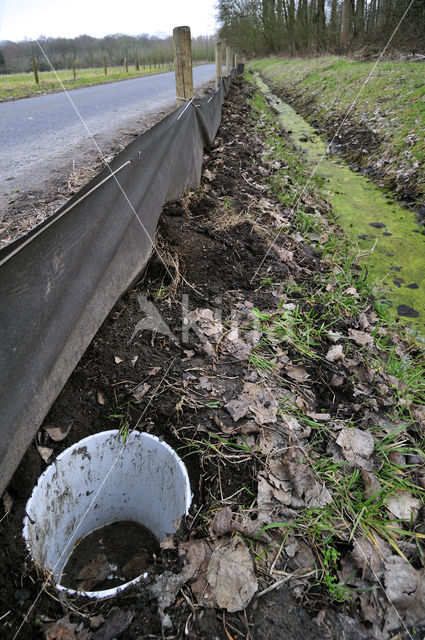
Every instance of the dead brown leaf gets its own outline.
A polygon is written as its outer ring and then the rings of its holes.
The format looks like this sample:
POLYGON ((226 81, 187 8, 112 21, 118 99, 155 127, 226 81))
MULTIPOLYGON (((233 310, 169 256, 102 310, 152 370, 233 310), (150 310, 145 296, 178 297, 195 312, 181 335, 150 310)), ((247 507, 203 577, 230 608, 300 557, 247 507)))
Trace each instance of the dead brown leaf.
POLYGON ((238 398, 234 398, 225 405, 225 408, 231 416, 234 421, 236 422, 243 417, 247 416, 248 410, 247 398, 243 396, 239 396, 238 398))
POLYGON ((231 340, 227 339, 224 342, 227 351, 232 355, 238 360, 242 361, 247 360, 251 354, 252 350, 252 346, 240 338, 231 340))
POLYGON ((75 640, 75 634, 74 632, 77 626, 75 623, 71 623, 68 615, 55 622, 44 625, 43 630, 44 640, 75 640))
POLYGON ((325 413, 307 412, 307 416, 309 417, 316 422, 328 422, 331 420, 331 416, 329 413, 325 413))
POLYGON ((90 624, 91 629, 97 629, 104 623, 105 619, 103 615, 101 614, 95 616, 91 616, 89 620, 90 624))
POLYGON ((203 605, 217 606, 231 612, 239 611, 245 609, 258 589, 258 585, 254 569, 254 563, 248 549, 242 540, 235 537, 226 545, 215 549, 211 557, 206 573, 207 584, 211 593, 212 601, 204 595, 203 605))
POLYGON ((176 547, 173 536, 172 534, 168 534, 160 543, 160 545, 161 549, 166 550, 176 550, 176 547))
POLYGON ((391 557, 392 553, 390 547, 375 531, 373 535, 374 542, 367 538, 355 538, 353 548, 351 555, 354 564, 363 571, 363 577, 375 583, 376 577, 382 578, 384 569, 384 565, 385 559, 391 557))
POLYGON ((292 450, 288 453, 288 457, 283 460, 283 466, 286 472, 298 498, 303 498, 307 506, 312 507, 322 507, 328 504, 332 501, 332 495, 323 483, 319 482, 318 478, 310 467, 302 461, 302 454, 297 450, 292 450))
POLYGON ((135 403, 140 403, 147 392, 151 389, 151 385, 150 385, 146 383, 142 383, 139 385, 133 390, 132 395, 133 398, 135 403))
POLYGON ((62 426, 56 427, 44 427, 44 429, 48 435, 50 439, 56 442, 59 442, 65 439, 69 433, 72 427, 72 420, 67 424, 62 426))
POLYGON ((336 344, 329 349, 326 355, 326 359, 330 362, 336 362, 336 361, 344 359, 344 355, 343 346, 340 344, 336 344))
POLYGON ((210 546, 206 540, 191 540, 190 541, 179 545, 179 554, 184 562, 183 570, 178 574, 174 574, 169 571, 164 571, 161 575, 157 577, 154 583, 149 589, 153 597, 157 598, 159 610, 162 612, 173 603, 182 586, 197 574, 199 579, 200 569, 203 564, 207 564, 212 552, 210 546))
POLYGON ((423 620, 425 608, 425 569, 417 570, 404 559, 400 556, 391 556, 385 563, 385 567, 384 580, 386 588, 386 592, 389 602, 394 605, 400 614, 404 617, 408 624, 414 625, 423 620))
POLYGON ((277 421, 277 417, 278 404, 271 390, 262 388, 261 386, 255 383, 245 382, 243 395, 248 398, 248 405, 250 410, 253 414, 257 423, 262 424, 272 423, 277 421))
POLYGON ((76 577, 76 581, 78 582, 78 589, 84 591, 90 591, 98 584, 104 581, 109 575, 111 570, 107 559, 105 555, 99 552, 79 573, 76 577))
POLYGON ((36 444, 37 450, 44 461, 44 462, 48 463, 53 453, 53 449, 36 444))
POLYGON ((372 335, 363 331, 356 330, 349 327, 348 332, 350 336, 358 346, 365 346, 367 345, 372 346, 374 342, 372 335))
POLYGON ((382 489, 382 487, 376 475, 372 472, 367 471, 366 469, 362 469, 362 476, 365 486, 365 495, 367 499, 369 499, 376 495, 376 500, 379 500, 379 495, 382 489))
POLYGON ((255 539, 269 544, 271 540, 267 534, 263 534, 257 535, 259 531, 264 524, 264 522, 258 520, 252 520, 244 514, 234 514, 229 506, 218 511, 217 511, 211 524, 211 528, 214 534, 221 536, 225 535, 225 534, 237 532, 249 538, 255 538, 255 539))
POLYGON ((284 422, 285 427, 287 427, 290 434, 294 435, 295 438, 300 439, 308 438, 311 433, 311 426, 302 424, 293 416, 285 414, 281 416, 284 422))
POLYGON ((369 432, 360 430, 355 428, 343 428, 335 442, 342 448, 342 452, 346 460, 355 466, 369 470, 373 469, 373 464, 371 460, 369 460, 374 450, 374 440, 372 436, 369 432))
POLYGON ((153 367, 153 368, 149 370, 147 375, 150 376, 154 376, 158 374, 161 370, 161 367, 157 366, 158 367, 153 367))
POLYGON ((303 366, 289 365, 286 368, 286 374, 292 379, 298 382, 303 382, 309 379, 311 377, 303 366))
POLYGON ((416 498, 408 491, 402 490, 400 489, 387 498, 386 505, 390 512, 398 519, 409 522, 411 520, 416 521, 421 504, 420 500, 416 498))
POLYGON ((91 640, 112 640, 124 632, 129 626, 134 617, 134 613, 128 609, 127 611, 115 608, 111 610, 110 614, 100 629, 94 633, 91 640))

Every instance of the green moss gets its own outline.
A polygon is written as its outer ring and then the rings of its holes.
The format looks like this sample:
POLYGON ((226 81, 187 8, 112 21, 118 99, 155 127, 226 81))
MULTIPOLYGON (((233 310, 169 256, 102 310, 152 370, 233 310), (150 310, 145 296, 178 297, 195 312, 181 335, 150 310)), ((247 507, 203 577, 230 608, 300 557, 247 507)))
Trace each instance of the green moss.
MULTIPOLYGON (((357 62, 343 58, 329 56, 324 58, 310 59, 273 60, 265 59, 251 63, 248 67, 260 71, 268 79, 296 90, 301 89, 305 95, 314 99, 316 103, 316 117, 325 121, 327 117, 337 114, 344 117, 354 100, 356 104, 350 113, 350 117, 362 123, 366 119, 384 140, 379 150, 372 157, 378 157, 390 144, 395 152, 395 168, 401 163, 406 164, 406 151, 410 154, 408 162, 412 165, 417 162, 425 175, 425 98, 424 65, 420 63, 402 62, 381 62, 375 67, 375 62, 357 62), (407 141, 406 136, 414 134, 416 139, 407 141), (371 73, 369 81, 365 83, 371 73)), ((413 188, 418 196, 425 194, 425 178, 421 179, 419 170, 418 179, 413 188)))
POLYGON ((402 319, 425 336, 425 272, 423 268, 423 257, 425 250, 425 239, 413 213, 388 200, 388 196, 361 175, 354 172, 338 158, 333 158, 327 154, 327 145, 315 132, 313 128, 289 106, 272 94, 265 83, 258 76, 255 81, 280 115, 280 123, 290 134, 292 141, 304 152, 306 161, 313 166, 318 166, 318 171, 325 180, 326 197, 332 204, 340 224, 349 235, 358 240, 360 251, 364 253, 363 260, 371 277, 382 287, 395 315, 398 305, 406 305, 419 312, 419 317, 414 319, 402 319), (376 223, 386 225, 381 228, 375 228, 369 225, 376 223), (414 290, 407 287, 413 284, 418 286, 414 290), (368 236, 361 240, 359 236, 368 236))

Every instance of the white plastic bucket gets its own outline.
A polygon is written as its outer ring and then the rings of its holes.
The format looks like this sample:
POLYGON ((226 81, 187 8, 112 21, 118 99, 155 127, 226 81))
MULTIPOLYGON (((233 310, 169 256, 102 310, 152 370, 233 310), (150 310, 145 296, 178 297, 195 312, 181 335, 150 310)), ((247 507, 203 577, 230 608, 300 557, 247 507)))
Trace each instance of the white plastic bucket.
MULTIPOLYGON (((151 531, 159 541, 175 531, 174 522, 188 512, 191 502, 190 484, 185 465, 171 447, 150 434, 134 431, 124 440, 117 430, 100 433, 87 437, 66 450, 50 465, 40 477, 27 504, 23 535, 34 562, 57 577, 56 587, 73 595, 77 592, 60 584, 60 577, 77 542, 99 528, 120 521, 131 520, 143 525, 151 531)), ((110 597, 141 580, 140 576, 123 585, 103 591, 83 591, 85 596, 98 598, 110 597)))

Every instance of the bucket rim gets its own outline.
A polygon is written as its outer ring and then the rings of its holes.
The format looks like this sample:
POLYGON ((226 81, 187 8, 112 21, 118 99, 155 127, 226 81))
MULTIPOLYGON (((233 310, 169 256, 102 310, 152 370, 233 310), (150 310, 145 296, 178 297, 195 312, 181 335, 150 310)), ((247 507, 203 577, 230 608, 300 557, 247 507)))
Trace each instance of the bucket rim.
MULTIPOLYGON (((48 571, 45 567, 41 567, 34 558, 28 531, 32 523, 29 515, 31 503, 37 491, 48 476, 52 474, 57 465, 65 460, 77 449, 83 447, 86 443, 98 440, 104 442, 121 434, 117 428, 92 434, 69 446, 52 461, 38 478, 37 482, 34 486, 25 508, 25 515, 23 522, 22 536, 32 561, 44 571, 48 571)), ((155 441, 169 452, 176 462, 184 477, 185 487, 185 510, 182 516, 187 515, 191 505, 193 495, 191 491, 190 483, 186 465, 174 449, 164 440, 152 434, 135 429, 126 436, 124 446, 136 438, 142 438, 155 441)), ((113 588, 100 591, 88 591, 72 589, 64 586, 54 579, 54 586, 58 591, 67 593, 72 596, 76 596, 100 599, 107 599, 117 595, 129 587, 137 584, 148 577, 149 573, 145 572, 128 582, 113 588)))

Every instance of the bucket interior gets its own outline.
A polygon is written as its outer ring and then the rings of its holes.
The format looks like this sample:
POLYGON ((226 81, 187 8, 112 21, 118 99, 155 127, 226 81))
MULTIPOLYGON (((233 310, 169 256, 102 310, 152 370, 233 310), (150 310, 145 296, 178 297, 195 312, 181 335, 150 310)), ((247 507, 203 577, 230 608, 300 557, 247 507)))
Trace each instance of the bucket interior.
POLYGON ((34 561, 55 575, 58 588, 73 592, 60 584, 60 577, 67 562, 76 545, 84 538, 101 527, 120 521, 133 521, 149 529, 159 541, 175 531, 174 522, 188 512, 191 500, 190 484, 185 466, 172 448, 151 434, 136 432, 129 434, 125 441, 117 431, 109 431, 90 436, 63 452, 42 474, 27 504, 24 526, 24 536, 34 561))

